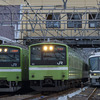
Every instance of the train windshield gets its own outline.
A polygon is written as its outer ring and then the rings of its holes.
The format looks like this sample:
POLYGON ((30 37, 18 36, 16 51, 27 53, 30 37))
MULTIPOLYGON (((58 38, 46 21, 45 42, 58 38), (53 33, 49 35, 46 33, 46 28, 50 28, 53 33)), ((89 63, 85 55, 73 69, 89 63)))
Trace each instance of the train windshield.
POLYGON ((16 48, 8 47, 0 47, 0 67, 19 67, 20 65, 20 50, 16 48))
POLYGON ((39 46, 35 46, 31 47, 31 65, 66 65, 66 47, 65 46, 57 45, 37 45, 39 46))
POLYGON ((94 57, 90 58, 90 69, 93 70, 100 70, 100 57, 94 57))

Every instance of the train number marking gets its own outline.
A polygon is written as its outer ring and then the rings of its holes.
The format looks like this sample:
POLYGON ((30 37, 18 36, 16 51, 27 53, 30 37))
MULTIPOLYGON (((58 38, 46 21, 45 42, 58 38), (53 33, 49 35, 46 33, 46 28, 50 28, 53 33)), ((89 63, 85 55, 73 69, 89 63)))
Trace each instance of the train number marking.
POLYGON ((63 65, 63 61, 59 61, 58 63, 57 61, 57 65, 63 65))
POLYGON ((15 63, 11 64, 12 67, 16 67, 17 65, 17 63, 15 63))
POLYGON ((35 65, 35 63, 32 63, 32 65, 35 65))

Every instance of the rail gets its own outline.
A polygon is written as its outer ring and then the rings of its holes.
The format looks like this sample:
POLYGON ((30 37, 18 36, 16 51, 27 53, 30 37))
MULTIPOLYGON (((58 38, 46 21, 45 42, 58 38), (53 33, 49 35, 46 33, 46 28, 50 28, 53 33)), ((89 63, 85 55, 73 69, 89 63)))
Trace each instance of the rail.
POLYGON ((91 100, 92 95, 93 96, 97 89, 97 86, 88 97, 86 100, 91 100))

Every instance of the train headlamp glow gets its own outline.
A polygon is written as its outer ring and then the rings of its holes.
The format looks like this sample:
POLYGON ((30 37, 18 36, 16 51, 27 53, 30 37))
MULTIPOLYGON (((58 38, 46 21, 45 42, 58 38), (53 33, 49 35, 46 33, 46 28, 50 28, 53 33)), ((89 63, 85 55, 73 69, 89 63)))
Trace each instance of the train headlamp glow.
POLYGON ((94 73, 94 77, 95 76, 98 74, 94 73))
POLYGON ((51 45, 49 48, 50 51, 53 51, 54 49, 53 45, 52 47, 51 45))
POLYGON ((0 52, 2 52, 2 49, 0 47, 0 52))
POLYGON ((4 52, 7 52, 9 50, 6 48, 5 47, 4 52))
POLYGON ((44 51, 47 51, 48 49, 47 45, 46 47, 45 45, 43 48, 44 51))
POLYGON ((95 73, 92 75, 96 76, 98 74, 95 73))
POLYGON ((96 76, 97 74, 96 73, 92 73, 91 75, 96 76))

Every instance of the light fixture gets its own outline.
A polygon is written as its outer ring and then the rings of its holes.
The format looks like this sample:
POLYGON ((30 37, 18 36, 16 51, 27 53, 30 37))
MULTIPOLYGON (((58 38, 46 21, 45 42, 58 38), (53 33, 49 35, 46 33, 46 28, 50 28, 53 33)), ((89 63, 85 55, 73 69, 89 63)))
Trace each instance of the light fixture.
POLYGON ((0 47, 0 52, 2 52, 2 49, 0 47))
POLYGON ((6 48, 5 47, 4 52, 7 52, 9 50, 6 48))
POLYGON ((54 50, 54 47, 53 46, 49 46, 49 50, 52 51, 54 50))
POLYGON ((47 45, 46 47, 45 45, 43 48, 44 51, 47 51, 48 49, 47 45))

